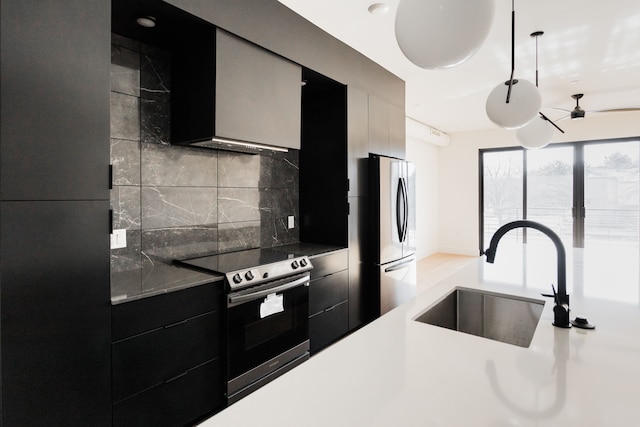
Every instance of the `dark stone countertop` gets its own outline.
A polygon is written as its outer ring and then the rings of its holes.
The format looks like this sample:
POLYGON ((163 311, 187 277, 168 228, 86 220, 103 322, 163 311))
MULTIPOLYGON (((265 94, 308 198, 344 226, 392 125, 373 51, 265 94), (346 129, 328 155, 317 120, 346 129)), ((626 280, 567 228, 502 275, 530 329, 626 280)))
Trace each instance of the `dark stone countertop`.
POLYGON ((210 274, 169 264, 159 263, 152 267, 127 271, 111 274, 111 301, 113 305, 170 292, 218 281, 222 284, 224 276, 215 274, 210 274))
POLYGON ((297 256, 307 256, 312 257, 320 255, 331 252, 342 250, 346 250, 346 247, 300 242, 302 243, 297 243, 274 247, 272 249, 276 250, 280 250, 284 252, 288 252, 297 256))
MULTIPOLYGON (((218 281, 222 284, 225 276, 216 274, 211 274, 184 267, 158 262, 152 267, 112 273, 111 278, 111 301, 112 305, 118 304, 201 285, 218 281)), ((308 243, 303 242, 274 247, 272 249, 290 253, 296 256, 307 256, 312 257, 335 251, 345 250, 345 247, 308 243)))

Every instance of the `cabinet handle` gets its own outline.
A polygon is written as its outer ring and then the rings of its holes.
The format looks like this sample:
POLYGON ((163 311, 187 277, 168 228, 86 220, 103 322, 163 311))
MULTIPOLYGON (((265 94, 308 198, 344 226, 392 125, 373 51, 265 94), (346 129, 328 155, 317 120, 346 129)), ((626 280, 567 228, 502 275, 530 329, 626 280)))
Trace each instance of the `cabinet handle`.
POLYGON ((182 373, 163 382, 166 384, 167 384, 176 380, 188 374, 188 371, 186 371, 182 373))
POLYGON ((113 189, 113 166, 111 163, 109 166, 109 188, 110 190, 113 189))
POLYGON ((177 322, 174 323, 169 325, 164 326, 165 329, 168 329, 178 325, 185 324, 188 320, 189 319, 184 319, 184 320, 177 322))
POLYGON ((324 310, 324 312, 328 312, 331 311, 343 303, 345 303, 343 302, 345 301, 341 302, 324 310))

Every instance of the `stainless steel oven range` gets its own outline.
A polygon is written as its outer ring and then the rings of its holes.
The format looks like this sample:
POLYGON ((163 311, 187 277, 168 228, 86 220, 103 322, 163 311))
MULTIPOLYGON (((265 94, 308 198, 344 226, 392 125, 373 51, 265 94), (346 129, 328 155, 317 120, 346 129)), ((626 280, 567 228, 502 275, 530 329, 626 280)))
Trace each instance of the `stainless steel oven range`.
POLYGON ((182 265, 225 275, 226 319, 226 335, 227 401, 231 404, 308 359, 309 355, 308 317, 309 271, 313 268, 307 256, 301 256, 271 248, 246 250, 178 261, 182 265))

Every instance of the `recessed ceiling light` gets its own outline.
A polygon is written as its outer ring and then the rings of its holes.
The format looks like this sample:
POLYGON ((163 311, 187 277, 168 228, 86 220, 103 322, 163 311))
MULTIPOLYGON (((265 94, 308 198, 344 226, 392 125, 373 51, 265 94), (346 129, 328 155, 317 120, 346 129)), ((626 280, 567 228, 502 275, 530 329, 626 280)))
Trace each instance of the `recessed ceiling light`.
POLYGON ((141 16, 136 19, 136 23, 141 26, 147 28, 152 28, 156 26, 156 19, 152 16, 141 16))
POLYGON ((381 15, 385 14, 389 11, 389 7, 387 4, 383 3, 374 3, 369 6, 368 9, 369 12, 376 15, 381 15))

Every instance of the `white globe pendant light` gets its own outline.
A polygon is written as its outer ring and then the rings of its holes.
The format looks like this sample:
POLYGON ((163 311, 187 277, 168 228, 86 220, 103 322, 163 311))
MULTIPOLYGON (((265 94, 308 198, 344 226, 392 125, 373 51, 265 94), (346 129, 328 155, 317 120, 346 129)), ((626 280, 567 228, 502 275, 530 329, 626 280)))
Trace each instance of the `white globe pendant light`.
POLYGON ((546 119, 540 116, 533 118, 530 122, 516 131, 516 135, 519 141, 522 146, 529 149, 542 148, 548 145, 554 136, 555 130, 552 124, 546 119))
POLYGON ((498 84, 492 91, 487 99, 486 106, 486 111, 489 118, 492 122, 501 127, 508 129, 515 129, 524 126, 536 116, 541 107, 541 96, 537 87, 532 83, 526 80, 514 80, 512 86, 508 104, 506 101, 509 88, 508 82, 498 84))
POLYGON ((514 129, 522 127, 532 120, 538 113, 542 105, 541 96, 537 86, 527 80, 519 79, 514 79, 515 61, 515 11, 512 0, 511 62, 511 74, 509 80, 496 86, 488 96, 486 104, 486 111, 487 115, 492 122, 501 127, 509 129, 514 129))
POLYGON ((467 60, 477 52, 484 42, 490 30, 494 14, 494 0, 400 0, 397 10, 395 25, 396 38, 400 48, 406 57, 417 66, 427 69, 439 69, 453 67, 467 60))

